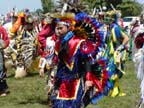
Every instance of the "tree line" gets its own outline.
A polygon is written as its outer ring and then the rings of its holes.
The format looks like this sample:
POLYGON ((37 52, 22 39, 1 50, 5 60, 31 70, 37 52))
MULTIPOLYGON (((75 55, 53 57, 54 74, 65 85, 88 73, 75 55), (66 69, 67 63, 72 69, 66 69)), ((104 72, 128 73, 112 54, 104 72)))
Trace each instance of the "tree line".
MULTIPOLYGON (((120 10, 121 10, 123 17, 126 16, 135 16, 140 15, 143 9, 144 5, 140 3, 136 0, 75 0, 78 1, 82 2, 86 4, 87 4, 89 8, 89 9, 87 10, 92 11, 94 8, 99 9, 99 7, 106 7, 106 10, 104 11, 112 10, 111 3, 115 9, 120 10)), ((54 0, 41 0, 42 10, 40 9, 37 10, 37 12, 41 12, 45 13, 53 11, 56 6, 56 3, 55 5, 54 0)), ((58 0, 56 1, 60 1, 62 0, 58 0)), ((62 1, 66 1, 68 0, 64 0, 62 1)))

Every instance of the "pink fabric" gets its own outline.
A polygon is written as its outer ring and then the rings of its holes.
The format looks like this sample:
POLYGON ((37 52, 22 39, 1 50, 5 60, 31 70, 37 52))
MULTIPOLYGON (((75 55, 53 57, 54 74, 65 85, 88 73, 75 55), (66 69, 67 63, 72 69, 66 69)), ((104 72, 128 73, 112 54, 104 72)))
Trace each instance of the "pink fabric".
POLYGON ((5 42, 5 48, 8 47, 9 43, 9 40, 8 35, 5 29, 1 26, 0 27, 0 38, 4 40, 5 42))
POLYGON ((120 19, 119 21, 119 25, 123 28, 121 29, 124 29, 124 24, 122 19, 120 19))
POLYGON ((43 57, 45 57, 44 49, 46 48, 46 41, 47 37, 49 37, 53 35, 54 33, 54 28, 52 24, 49 24, 47 25, 42 29, 38 35, 38 40, 40 44, 40 46, 38 50, 39 54, 43 57))

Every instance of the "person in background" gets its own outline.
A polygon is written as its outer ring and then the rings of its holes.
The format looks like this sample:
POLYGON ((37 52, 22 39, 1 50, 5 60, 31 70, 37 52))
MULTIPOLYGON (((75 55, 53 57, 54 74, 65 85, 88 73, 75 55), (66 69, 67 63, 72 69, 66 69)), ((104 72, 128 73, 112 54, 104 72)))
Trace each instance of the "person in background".
POLYGON ((107 44, 109 47, 110 48, 109 53, 109 71, 111 71, 113 73, 110 78, 110 79, 113 83, 112 89, 111 90, 109 94, 111 97, 120 96, 125 96, 125 93, 123 93, 121 87, 120 89, 119 80, 123 75, 124 73, 124 65, 126 58, 126 46, 129 41, 129 37, 128 36, 121 28, 118 22, 119 22, 119 13, 115 12, 113 14, 112 12, 111 18, 110 31, 111 35, 109 36, 109 40, 107 44))
POLYGON ((47 80, 46 85, 47 85, 46 89, 47 87, 46 93, 47 91, 47 96, 49 108, 51 106, 51 102, 49 98, 50 97, 53 90, 54 84, 53 86, 54 82, 54 79, 57 68, 57 66, 54 59, 55 57, 55 52, 54 47, 55 49, 55 44, 57 37, 57 33, 54 32, 56 32, 55 25, 55 19, 50 17, 51 16, 47 16, 47 18, 45 20, 46 24, 42 29, 38 35, 38 40, 39 46, 38 44, 38 49, 40 56, 39 64, 38 65, 39 71, 39 75, 40 77, 44 77, 45 73, 47 74, 47 80))
POLYGON ((8 35, 5 29, 1 26, 0 27, 0 96, 6 96, 8 92, 8 86, 6 80, 6 69, 5 65, 4 54, 3 50, 8 47, 9 43, 9 40, 8 35))
MULTIPOLYGON (((39 75, 42 77, 44 74, 45 63, 44 60, 48 54, 48 50, 47 52, 48 48, 47 49, 48 45, 48 41, 47 40, 49 36, 51 38, 52 35, 54 35, 55 29, 55 21, 53 20, 56 20, 49 16, 45 19, 45 20, 46 24, 45 25, 39 33, 38 36, 38 43, 39 43, 38 47, 38 51, 41 57, 39 62, 39 66, 38 66, 40 70, 39 71, 39 75)), ((52 38, 53 41, 56 41, 54 40, 56 39, 52 38)))
POLYGON ((144 103, 144 27, 140 27, 134 34, 133 39, 133 45, 134 43, 133 47, 133 51, 132 49, 133 53, 133 59, 132 57, 135 66, 135 70, 137 75, 137 77, 140 81, 140 93, 141 95, 139 101, 136 106, 136 108, 143 108, 142 106, 144 103))

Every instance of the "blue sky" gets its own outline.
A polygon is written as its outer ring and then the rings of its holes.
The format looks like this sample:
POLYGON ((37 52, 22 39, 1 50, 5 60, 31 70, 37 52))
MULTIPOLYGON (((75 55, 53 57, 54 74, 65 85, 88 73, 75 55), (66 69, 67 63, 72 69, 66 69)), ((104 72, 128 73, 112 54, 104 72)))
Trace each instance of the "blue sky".
POLYGON ((136 0, 139 1, 137 2, 144 3, 144 0, 136 0))
MULTIPOLYGON (((33 11, 34 10, 41 8, 42 8, 41 5, 41 0, 0 0, 0 14, 5 14, 6 13, 14 7, 17 7, 18 10, 22 10, 23 9, 28 8, 33 11)), ((139 1, 140 3, 144 3, 144 0, 136 0, 139 1)), ((57 1, 55 0, 54 0, 52 1, 57 1)))
POLYGON ((39 0, 0 0, 0 14, 5 14, 6 13, 14 7, 17 7, 18 10, 21 10, 27 8, 33 11, 34 10, 39 8, 43 8, 41 6, 41 1, 39 0))

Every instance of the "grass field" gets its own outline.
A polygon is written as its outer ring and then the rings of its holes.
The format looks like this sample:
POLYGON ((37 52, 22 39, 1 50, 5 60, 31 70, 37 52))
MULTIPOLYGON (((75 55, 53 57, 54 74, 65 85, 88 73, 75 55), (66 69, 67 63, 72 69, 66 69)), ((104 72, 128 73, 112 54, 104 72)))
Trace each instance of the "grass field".
MULTIPOLYGON (((8 72, 8 76, 7 81, 9 86, 10 94, 5 97, 0 97, 0 108, 48 108, 46 100, 47 100, 45 87, 46 83, 46 75, 44 78, 40 78, 38 74, 38 72, 31 72, 28 77, 20 79, 15 79, 13 70, 9 70, 8 72)), ((95 105, 89 105, 88 108, 135 108, 135 105, 138 100, 140 95, 139 92, 139 82, 136 78, 136 76, 134 72, 134 68, 133 63, 129 61, 129 62, 126 63, 126 73, 122 79, 121 80, 121 84, 124 91, 127 95, 123 97, 114 97, 116 98, 105 97, 101 100, 95 105)))

